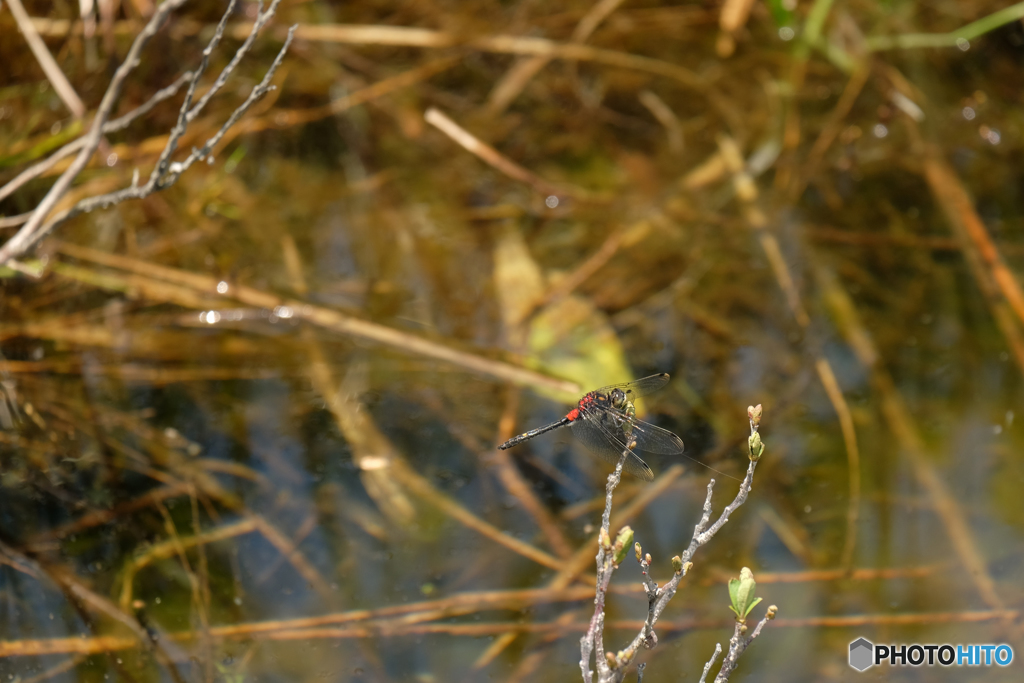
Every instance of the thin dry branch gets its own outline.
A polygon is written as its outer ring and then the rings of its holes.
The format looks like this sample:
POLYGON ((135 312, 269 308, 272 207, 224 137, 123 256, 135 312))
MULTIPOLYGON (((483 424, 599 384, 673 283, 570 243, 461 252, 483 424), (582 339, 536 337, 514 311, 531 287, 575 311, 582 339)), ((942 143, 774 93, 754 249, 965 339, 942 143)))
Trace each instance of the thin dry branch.
MULTIPOLYGON (((683 467, 677 464, 668 468, 651 484, 643 487, 640 494, 613 516, 611 522, 615 527, 619 527, 633 520, 660 496, 670 489, 683 473, 683 467)), ((570 586, 585 571, 593 560, 593 546, 599 541, 600 533, 594 535, 583 544, 572 557, 562 562, 558 572, 547 585, 550 590, 563 590, 570 586)), ((517 633, 511 633, 505 638, 497 641, 487 650, 494 657, 513 643, 517 633)))
MULTIPOLYGON (((738 659, 749 645, 756 638, 767 623, 775 618, 776 606, 769 606, 765 617, 760 620, 751 634, 745 637, 746 627, 744 623, 738 620, 734 626, 734 633, 730 641, 730 648, 715 679, 715 683, 725 683, 738 664, 738 659)), ((721 647, 716 644, 716 657, 721 647)), ((714 661, 713 657, 708 666, 714 661)))
POLYGON ((748 408, 750 420, 749 463, 746 475, 733 501, 726 506, 715 521, 711 522, 712 513, 711 502, 715 480, 709 482, 702 515, 695 528, 689 545, 683 553, 672 560, 674 576, 661 587, 649 577, 650 555, 640 557, 640 544, 636 543, 636 553, 645 577, 644 586, 648 601, 648 615, 638 633, 628 646, 613 655, 604 648, 605 613, 604 602, 611 576, 616 566, 611 556, 610 529, 612 498, 621 473, 621 468, 628 451, 624 451, 617 468, 608 478, 597 560, 597 576, 594 614, 587 632, 581 639, 581 655, 580 666, 584 683, 593 683, 593 673, 590 669, 591 653, 595 655, 596 671, 599 683, 613 682, 618 683, 624 679, 629 664, 635 661, 641 649, 652 649, 659 642, 654 628, 668 603, 676 593, 679 583, 692 566, 692 558, 699 548, 709 542, 728 521, 731 514, 745 502, 752 487, 753 475, 763 450, 758 431, 761 418, 761 406, 748 408))
MULTIPOLYGON (((61 147, 45 159, 24 170, 0 189, 0 200, 4 199, 31 180, 42 175, 52 168, 61 160, 83 148, 87 138, 83 136, 61 147)), ((116 119, 109 121, 103 125, 101 132, 105 135, 125 129, 134 121, 152 110, 157 104, 176 95, 183 85, 192 81, 193 72, 185 72, 172 84, 158 91, 146 102, 135 109, 116 119)), ((0 220, 0 227, 9 227, 22 224, 32 216, 33 211, 19 216, 0 220)))
POLYGON ((189 123, 195 119, 216 91, 221 87, 250 48, 260 30, 274 15, 280 0, 274 0, 265 12, 261 10, 243 44, 206 94, 193 107, 192 100, 199 79, 207 68, 210 55, 222 39, 227 20, 233 9, 235 0, 231 2, 204 52, 200 66, 189 79, 189 88, 179 112, 178 120, 147 183, 139 187, 137 174, 128 188, 82 200, 44 223, 50 213, 95 152, 103 136, 103 128, 115 106, 125 79, 138 64, 141 50, 157 31, 170 12, 180 7, 184 0, 168 0, 162 4, 132 45, 125 60, 118 69, 102 100, 89 133, 85 136, 81 151, 39 204, 29 220, 0 250, 0 265, 22 254, 59 224, 79 214, 114 205, 128 199, 139 199, 174 184, 180 175, 197 161, 205 159, 225 134, 252 105, 273 88, 270 84, 290 45, 295 28, 291 27, 282 47, 262 80, 215 134, 200 149, 195 149, 181 162, 171 162, 171 158, 189 123))
POLYGON ((99 145, 102 137, 102 129, 113 110, 118 98, 125 79, 138 64, 141 51, 155 34, 169 14, 180 7, 186 0, 166 0, 159 8, 134 41, 124 61, 117 70, 102 100, 89 132, 84 139, 83 147, 71 165, 61 176, 36 208, 32 216, 19 232, 0 248, 0 264, 4 264, 9 260, 22 254, 41 236, 40 229, 51 210, 70 187, 72 182, 85 167, 99 145))
POLYGON ((84 104, 52 56, 36 29, 20 0, 8 0, 7 4, 21 32, 52 86, 57 94, 76 118, 83 118, 86 109, 84 104))
POLYGON ((699 683, 705 683, 707 677, 715 662, 722 652, 722 648, 720 643, 716 643, 714 652, 711 657, 705 665, 700 680, 699 678, 699 683))
MULTIPOLYGON (((613 526, 620 527, 632 521, 660 496, 670 489, 672 485, 682 476, 684 470, 681 465, 675 464, 666 470, 652 483, 643 487, 639 495, 613 515, 611 521, 613 526)), ((568 562, 563 563, 562 567, 548 585, 552 588, 562 588, 571 585, 582 572, 586 571, 593 559, 593 547, 598 542, 599 534, 594 534, 577 552, 568 562)))

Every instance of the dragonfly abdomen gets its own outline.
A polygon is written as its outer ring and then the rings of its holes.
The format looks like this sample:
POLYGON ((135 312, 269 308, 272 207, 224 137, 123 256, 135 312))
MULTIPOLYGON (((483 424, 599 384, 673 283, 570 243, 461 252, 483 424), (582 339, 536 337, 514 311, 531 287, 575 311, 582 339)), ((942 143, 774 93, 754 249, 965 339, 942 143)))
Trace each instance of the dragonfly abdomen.
POLYGON ((570 418, 573 412, 579 412, 575 410, 568 415, 560 420, 546 426, 534 429, 514 437, 497 447, 502 450, 510 448, 524 441, 557 428, 570 424, 574 418, 570 418))

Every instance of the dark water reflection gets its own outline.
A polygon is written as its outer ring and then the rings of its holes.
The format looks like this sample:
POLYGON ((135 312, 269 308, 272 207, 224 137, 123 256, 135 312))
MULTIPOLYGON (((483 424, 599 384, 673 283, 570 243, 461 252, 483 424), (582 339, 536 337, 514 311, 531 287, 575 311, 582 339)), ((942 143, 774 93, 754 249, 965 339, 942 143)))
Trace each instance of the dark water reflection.
MULTIPOLYGON (((798 43, 779 40, 779 24, 804 27, 810 3, 757 5, 731 57, 716 53, 719 7, 623 5, 587 43, 691 69, 701 80, 588 59, 543 64, 506 109, 495 105, 494 86, 525 60, 492 50, 351 45, 345 40, 298 40, 272 102, 249 118, 259 124, 163 193, 77 219, 59 229, 39 281, 7 273, 0 281, 0 366, 4 406, 0 436, 0 675, 6 680, 577 680, 580 637, 593 611, 593 542, 607 470, 560 429, 503 453, 493 447, 512 434, 560 418, 578 391, 665 371, 672 384, 643 402, 645 418, 682 436, 692 459, 652 456, 653 485, 626 478, 616 498, 662 583, 693 532, 710 477, 717 479, 715 509, 732 499, 746 466, 747 404, 763 403, 766 450, 749 500, 702 551, 658 627, 659 647, 645 654, 647 681, 697 679, 712 650, 732 634, 726 580, 750 566, 765 602, 780 611, 742 657, 733 680, 852 679, 847 645, 861 635, 876 643, 1008 643, 1022 656, 1022 322, 1013 297, 1024 247, 1019 173, 1021 28, 1018 21, 957 48, 873 53, 863 78, 812 49, 802 70, 798 43), (532 174, 523 182, 493 169, 423 120, 434 106, 532 174), (303 118, 313 108, 451 54, 451 64, 337 114, 303 118), (978 244, 972 225, 988 232, 1010 276, 978 244), (354 318, 400 334, 385 340, 344 325, 354 318), (576 553, 589 560, 565 577, 576 553)), ((458 35, 535 35, 566 42, 590 6, 555 9, 476 3, 448 14, 423 6, 297 4, 284 7, 278 25, 348 23, 443 28, 458 35)), ((28 51, 12 38, 2 49, 3 183, 63 115, 28 51)), ((826 41, 854 53, 855 36, 950 30, 1001 8, 1000 3, 961 2, 938 17, 909 1, 897 4, 909 23, 890 23, 885 6, 833 9, 826 41)), ((630 556, 615 575, 609 603, 608 649, 624 647, 646 613, 640 572, 630 556)), ((154 162, 140 143, 167 130, 175 114, 166 110, 111 141, 122 161, 82 179, 117 187, 154 162)), ((128 85, 128 105, 145 100, 158 75, 195 60, 205 15, 179 17, 177 40, 151 55, 153 74, 128 85)), ((107 80, 81 55, 104 48, 74 35, 46 39, 91 108, 107 80)), ((1007 668, 871 670, 901 680, 1015 680, 1018 662, 1007 668)), ((40 181, 0 204, 5 216, 30 210, 48 185, 40 181)), ((242 79, 257 79, 280 39, 272 35, 242 79)), ((13 18, 0 14, 0 31, 16 36, 13 18)))

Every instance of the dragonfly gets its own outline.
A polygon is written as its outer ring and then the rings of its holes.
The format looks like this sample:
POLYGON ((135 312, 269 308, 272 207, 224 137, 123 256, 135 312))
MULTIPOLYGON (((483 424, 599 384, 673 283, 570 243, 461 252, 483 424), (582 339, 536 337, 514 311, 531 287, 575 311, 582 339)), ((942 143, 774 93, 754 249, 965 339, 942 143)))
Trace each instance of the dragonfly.
POLYGON ((505 450, 537 436, 561 427, 570 426, 575 437, 594 454, 610 463, 618 463, 624 451, 628 451, 623 468, 634 476, 647 481, 654 480, 653 470, 634 451, 643 451, 657 454, 676 455, 684 452, 684 442, 675 434, 636 418, 634 400, 664 388, 669 381, 668 373, 660 373, 630 382, 611 385, 594 390, 584 395, 573 409, 560 420, 513 437, 497 448, 505 450))

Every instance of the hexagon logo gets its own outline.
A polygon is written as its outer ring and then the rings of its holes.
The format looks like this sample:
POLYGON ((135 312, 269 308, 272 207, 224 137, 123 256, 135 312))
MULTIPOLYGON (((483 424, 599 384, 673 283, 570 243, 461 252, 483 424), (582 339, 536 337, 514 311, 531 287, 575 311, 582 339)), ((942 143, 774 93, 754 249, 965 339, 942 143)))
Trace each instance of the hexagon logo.
POLYGON ((849 665, 858 671, 862 672, 873 665, 873 655, 874 647, 871 642, 862 637, 850 643, 849 648, 849 665))

